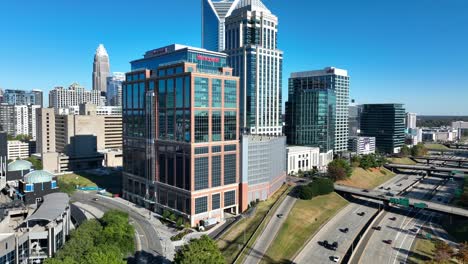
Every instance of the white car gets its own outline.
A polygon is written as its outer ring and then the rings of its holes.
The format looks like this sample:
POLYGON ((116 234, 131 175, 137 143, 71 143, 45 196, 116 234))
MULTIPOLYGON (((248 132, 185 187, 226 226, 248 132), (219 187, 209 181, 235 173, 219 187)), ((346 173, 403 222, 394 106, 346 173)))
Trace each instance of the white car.
POLYGON ((332 256, 331 259, 332 261, 337 263, 338 262, 340 261, 340 257, 336 256, 332 256))

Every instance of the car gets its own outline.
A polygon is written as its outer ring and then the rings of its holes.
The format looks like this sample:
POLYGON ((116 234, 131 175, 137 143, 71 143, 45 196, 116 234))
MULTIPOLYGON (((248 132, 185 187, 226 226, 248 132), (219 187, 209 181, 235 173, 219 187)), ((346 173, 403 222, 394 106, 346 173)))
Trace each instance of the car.
POLYGON ((348 233, 349 229, 350 228, 343 228, 345 229, 340 229, 340 231, 344 233, 348 233))
POLYGON ((378 188, 380 189, 384 189, 384 187, 382 186, 380 187, 378 188))
POLYGON ((389 220, 394 221, 398 218, 395 217, 391 217, 390 219, 389 217, 389 220))
POLYGON ((337 243, 336 241, 332 243, 332 247, 335 249, 339 248, 338 247, 338 241, 337 243))
POLYGON ((419 232, 418 231, 418 229, 416 228, 412 228, 408 230, 415 233, 419 232))
POLYGON ((376 226, 372 228, 375 230, 380 231, 381 230, 381 226, 376 226))
POLYGON ((388 192, 384 195, 392 197, 396 195, 392 194, 394 193, 388 192))
POLYGON ((434 166, 429 167, 432 169, 436 169, 436 167, 434 166))
POLYGON ((402 186, 402 185, 401 183, 396 186, 400 187, 402 186))
POLYGON ((281 214, 278 214, 277 217, 279 218, 281 218, 285 215, 281 214))
POLYGON ((393 241, 391 240, 383 240, 384 243, 391 245, 393 241))
POLYGON ((340 261, 340 257, 336 256, 331 256, 330 259, 331 261, 336 262, 336 263, 340 261))
POLYGON ((357 214, 357 215, 362 216, 366 215, 365 214, 365 212, 360 212, 358 213, 357 214))
POLYGON ((439 197, 439 198, 436 199, 439 201, 441 201, 443 199, 439 197))
POLYGON ((386 190, 391 190, 391 187, 387 187, 387 188, 384 189, 386 190))
POLYGON ((94 201, 98 201, 100 199, 96 198, 91 199, 94 201))
POLYGON ((363 189, 362 192, 368 193, 370 192, 366 189, 363 189))

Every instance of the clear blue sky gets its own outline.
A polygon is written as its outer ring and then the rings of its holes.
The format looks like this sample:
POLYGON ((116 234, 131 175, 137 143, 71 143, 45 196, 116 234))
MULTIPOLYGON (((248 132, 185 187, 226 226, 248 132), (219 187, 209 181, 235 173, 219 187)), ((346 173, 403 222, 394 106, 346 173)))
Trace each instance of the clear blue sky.
MULTIPOLYGON (((468 0, 394 0, 390 1, 354 0, 317 1, 313 0, 264 0, 265 4, 279 17, 279 46, 284 52, 284 74, 283 95, 287 96, 287 82, 290 72, 317 69, 333 66, 349 70, 351 77, 351 96, 360 103, 383 102, 398 102, 405 103, 407 110, 423 114, 456 115, 468 115, 468 0)), ((129 60, 140 58, 145 51, 172 43, 200 46, 200 0, 146 0, 140 1, 54 0, 30 1, 5 1, 0 9, 0 87, 7 89, 42 89, 47 92, 56 85, 67 86, 76 80, 90 90, 93 54, 99 43, 103 43, 109 52, 112 71, 129 71, 129 60)))

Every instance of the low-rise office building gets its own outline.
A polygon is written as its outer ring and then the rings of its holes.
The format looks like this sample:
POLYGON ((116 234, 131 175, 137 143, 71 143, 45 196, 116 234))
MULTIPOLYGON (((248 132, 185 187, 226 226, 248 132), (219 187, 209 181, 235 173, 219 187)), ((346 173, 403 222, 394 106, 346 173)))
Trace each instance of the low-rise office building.
POLYGON ((30 151, 29 146, 31 145, 27 142, 23 142, 18 140, 14 140, 12 141, 8 141, 7 146, 8 144, 8 159, 11 160, 21 159, 25 159, 29 157, 30 151))
POLYGON ((457 140, 458 138, 458 130, 456 129, 423 129, 422 133, 422 137, 424 142, 452 142, 457 140))
POLYGON ((322 172, 326 171, 328 165, 333 159, 333 151, 331 150, 325 153, 321 153, 319 148, 314 147, 296 146, 288 146, 286 150, 287 154, 287 171, 289 175, 295 175, 299 173, 299 171, 309 171, 315 169, 322 172))
POLYGON ((352 153, 359 155, 374 154, 376 150, 376 141, 375 137, 361 137, 357 136, 355 137, 350 137, 348 143, 348 150, 352 153))

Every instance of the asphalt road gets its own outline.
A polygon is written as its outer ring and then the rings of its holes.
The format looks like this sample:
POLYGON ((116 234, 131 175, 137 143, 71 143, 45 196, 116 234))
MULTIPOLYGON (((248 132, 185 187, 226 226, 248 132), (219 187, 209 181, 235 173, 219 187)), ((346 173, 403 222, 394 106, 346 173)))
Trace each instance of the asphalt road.
POLYGON ((273 216, 265 228, 262 233, 257 239, 253 246, 249 251, 248 255, 243 263, 250 264, 255 264, 259 262, 264 256, 269 246, 276 236, 279 230, 296 201, 294 197, 287 195, 286 197, 278 207, 273 216), (282 217, 278 217, 279 213, 283 215, 282 217))
MULTIPOLYGON (((366 247, 360 259, 359 263, 368 264, 378 263, 385 264, 406 263, 411 247, 418 232, 424 226, 425 222, 432 219, 435 214, 418 209, 402 208, 393 208, 382 218, 381 222, 374 224, 382 227, 381 231, 371 230, 371 234, 366 247)), ((431 177, 427 177, 422 181, 413 187, 405 196, 409 198, 422 199, 427 198, 428 193, 431 193, 439 185, 443 183, 442 178, 431 177)), ((435 199, 449 195, 445 187, 441 187, 438 191, 442 194, 433 196, 435 199)))
MULTIPOLYGON (((362 204, 353 203, 349 204, 318 231, 294 260, 295 263, 311 263, 312 259, 314 264, 331 263, 331 256, 339 256, 341 260, 351 246, 353 241, 372 216, 377 212, 377 208, 370 206, 367 200, 361 200, 362 204), (338 242, 338 247, 336 251, 329 250, 318 244, 326 239, 329 243, 338 242), (345 233, 341 230, 348 227, 349 231, 345 233), (359 212, 365 212, 364 216, 358 216, 359 212)), ((397 194, 418 180, 416 177, 407 175, 398 175, 374 189, 384 192, 390 192, 397 194), (388 190, 384 189, 391 188, 388 190)))
POLYGON ((129 207, 124 204, 108 199, 96 194, 81 192, 76 192, 72 197, 73 200, 85 204, 92 206, 104 212, 115 209, 125 211, 129 214, 131 223, 135 228, 141 246, 141 250, 137 252, 133 258, 129 259, 129 263, 147 264, 160 263, 168 263, 168 261, 163 258, 163 248, 159 237, 155 229, 148 219, 130 209, 129 207), (96 201, 92 200, 95 198, 99 199, 96 201))

